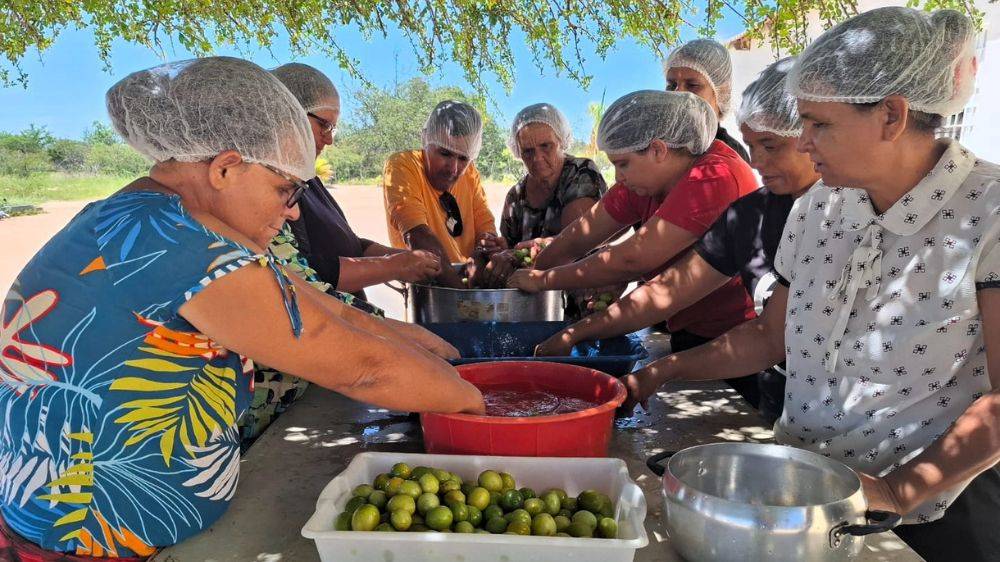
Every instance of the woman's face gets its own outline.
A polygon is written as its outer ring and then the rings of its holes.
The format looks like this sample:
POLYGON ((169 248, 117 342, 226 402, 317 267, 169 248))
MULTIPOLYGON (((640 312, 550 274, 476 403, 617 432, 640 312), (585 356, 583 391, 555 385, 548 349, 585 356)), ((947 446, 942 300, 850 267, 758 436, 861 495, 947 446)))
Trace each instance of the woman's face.
POLYGON ((637 195, 657 198, 666 194, 677 178, 690 167, 691 158, 681 155, 687 151, 671 150, 662 140, 655 140, 648 148, 639 152, 632 152, 609 156, 609 159, 615 168, 615 180, 637 195))
POLYGON ((740 128, 743 140, 749 149, 752 167, 760 174, 764 185, 770 192, 780 195, 788 195, 799 196, 819 180, 819 174, 815 171, 808 155, 797 150, 798 137, 786 137, 767 132, 757 132, 742 124, 740 128))
POLYGON ((288 208, 287 203, 297 188, 293 182, 261 164, 245 162, 237 151, 228 151, 219 155, 209 163, 209 177, 215 196, 211 206, 211 214, 261 247, 266 248, 274 236, 279 232, 286 221, 293 221, 299 218, 298 204, 288 208))
POLYGON ((703 99, 710 105, 717 115, 721 115, 716 94, 709 81, 704 75, 693 69, 685 67, 672 67, 667 71, 666 78, 666 90, 670 91, 689 92, 703 99))
POLYGON ((328 105, 335 105, 338 109, 334 110, 325 108, 316 110, 310 112, 309 120, 311 127, 315 144, 316 155, 319 156, 324 148, 333 144, 335 131, 339 120, 340 111, 339 99, 335 104, 331 103, 328 105))
POLYGON ((555 182, 561 174, 564 162, 564 154, 555 131, 548 125, 541 123, 532 123, 521 128, 517 135, 517 143, 521 154, 521 158, 525 165, 529 176, 545 185, 549 185, 555 182))
POLYGON ((879 109, 863 110, 846 103, 834 102, 815 102, 798 99, 798 108, 803 124, 803 132, 799 139, 797 147, 799 151, 807 153, 825 184, 832 186, 862 188, 868 185, 883 155, 884 112, 879 109))

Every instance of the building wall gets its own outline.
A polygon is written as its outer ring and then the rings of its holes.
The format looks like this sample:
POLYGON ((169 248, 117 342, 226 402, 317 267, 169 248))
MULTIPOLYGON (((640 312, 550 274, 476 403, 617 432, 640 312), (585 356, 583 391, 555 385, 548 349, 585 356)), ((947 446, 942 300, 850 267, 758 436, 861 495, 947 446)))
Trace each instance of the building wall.
MULTIPOLYGON (((977 42, 979 50, 976 91, 961 118, 960 130, 948 130, 951 136, 959 135, 961 142, 981 158, 1000 163, 1000 2, 991 3, 986 0, 976 0, 976 6, 984 12, 984 29, 977 42)), ((755 43, 747 50, 733 48, 740 42, 730 41, 730 50, 734 66, 733 83, 733 111, 722 120, 724 126, 738 136, 738 130, 732 115, 739 102, 739 94, 765 67, 786 54, 777 55, 768 44, 762 45, 755 43)), ((895 2, 880 0, 860 0, 858 9, 863 11, 890 5, 905 5, 905 2, 895 2)), ((816 18, 810 23, 808 36, 815 37, 824 31, 816 18)))

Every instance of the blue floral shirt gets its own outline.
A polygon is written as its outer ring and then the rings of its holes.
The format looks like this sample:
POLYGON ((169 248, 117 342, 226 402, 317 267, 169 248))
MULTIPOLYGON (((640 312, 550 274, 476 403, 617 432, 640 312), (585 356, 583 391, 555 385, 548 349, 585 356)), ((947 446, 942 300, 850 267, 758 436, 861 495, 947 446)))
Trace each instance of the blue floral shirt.
POLYGON ((224 513, 237 487, 240 451, 236 420, 249 403, 252 381, 248 363, 199 332, 177 312, 182 305, 215 280, 246 265, 270 267, 277 279, 293 330, 300 331, 298 312, 287 278, 270 256, 263 256, 206 229, 186 212, 177 196, 133 191, 88 205, 28 263, 5 298, 0 316, 0 515, 15 532, 46 549, 100 557, 148 555, 157 547, 177 543, 203 530, 224 513))

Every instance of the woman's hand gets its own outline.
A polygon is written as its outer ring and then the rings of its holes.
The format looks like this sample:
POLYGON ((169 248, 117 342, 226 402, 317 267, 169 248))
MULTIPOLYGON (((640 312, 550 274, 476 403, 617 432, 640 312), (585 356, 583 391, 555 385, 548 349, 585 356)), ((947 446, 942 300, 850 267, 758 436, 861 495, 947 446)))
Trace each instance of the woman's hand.
POLYGON ((857 473, 861 480, 864 494, 867 501, 869 510, 878 510, 905 515, 907 512, 895 496, 893 490, 885 479, 860 472, 857 473))
POLYGON ((536 346, 534 353, 536 357, 548 356, 559 357, 566 357, 571 355, 575 342, 569 332, 564 330, 555 334, 536 346))
POLYGON ((393 254, 388 257, 396 274, 396 280, 412 283, 422 282, 438 276, 441 271, 441 261, 437 255, 425 250, 414 250, 393 254))
POLYGON ((483 268, 483 282, 486 288, 505 288, 507 280, 517 267, 516 259, 512 250, 505 250, 493 254, 489 259, 489 263, 483 268))
POLYGON ((477 240, 477 250, 480 250, 488 256, 508 249, 508 244, 505 238, 496 234, 488 232, 480 234, 477 240))
POLYGON ((536 293, 546 289, 544 285, 544 279, 545 271, 526 269, 520 269, 511 274, 507 281, 507 287, 519 289, 528 293, 536 293))
POLYGON ((644 410, 648 411, 648 400, 662 384, 671 380, 669 357, 660 360, 628 375, 622 381, 626 387, 628 395, 620 410, 631 412, 638 403, 644 410))

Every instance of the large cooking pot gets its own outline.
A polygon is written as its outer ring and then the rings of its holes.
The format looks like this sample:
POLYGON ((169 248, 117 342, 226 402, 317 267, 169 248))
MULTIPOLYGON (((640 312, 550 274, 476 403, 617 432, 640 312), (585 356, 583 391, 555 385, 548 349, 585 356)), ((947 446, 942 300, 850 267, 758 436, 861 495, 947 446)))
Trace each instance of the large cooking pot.
POLYGON ((563 321, 563 291, 547 291, 531 294, 515 289, 457 289, 419 284, 408 284, 405 296, 407 321, 419 324, 474 321, 516 322, 523 321, 563 321))
POLYGON ((662 478, 665 524, 672 544, 685 559, 692 561, 766 560, 771 561, 844 561, 857 557, 863 547, 864 535, 891 530, 900 520, 899 514, 868 510, 859 477, 846 465, 811 452, 786 446, 745 443, 716 443, 692 447, 676 453, 663 453, 648 459, 647 466, 662 478), (659 463, 669 458, 665 466, 659 463))

